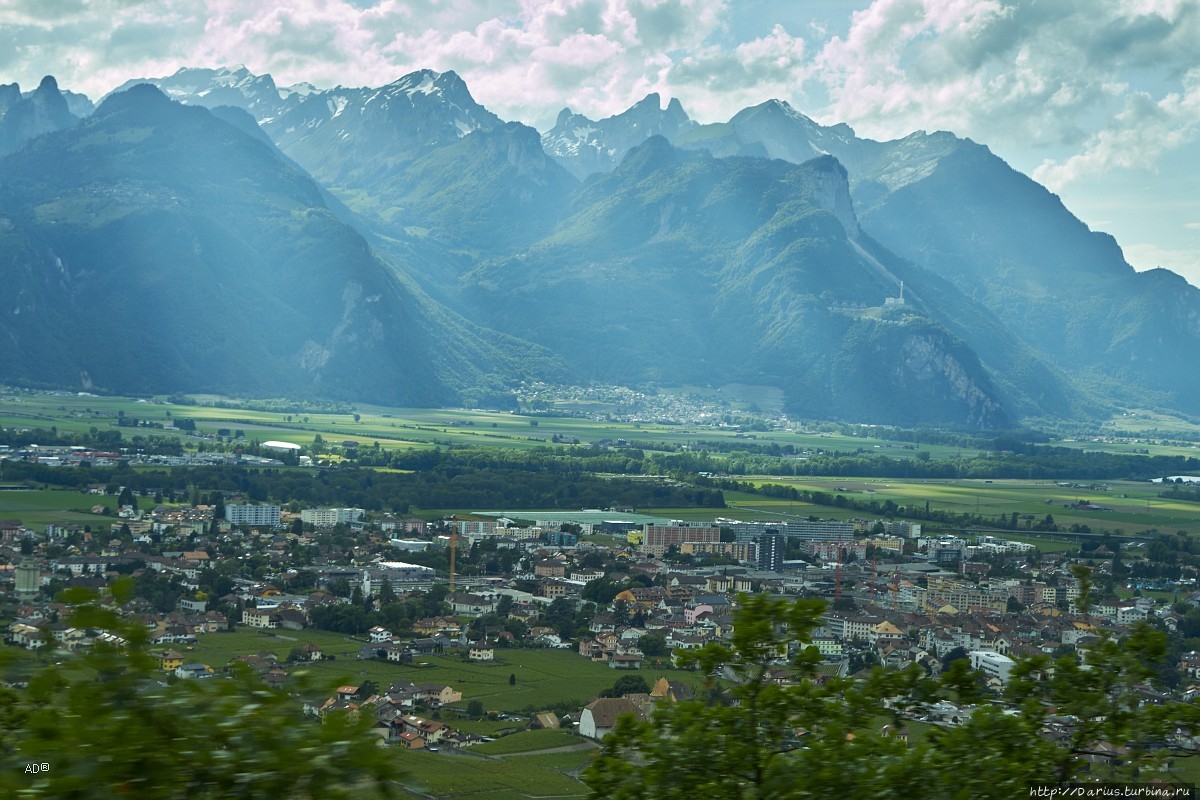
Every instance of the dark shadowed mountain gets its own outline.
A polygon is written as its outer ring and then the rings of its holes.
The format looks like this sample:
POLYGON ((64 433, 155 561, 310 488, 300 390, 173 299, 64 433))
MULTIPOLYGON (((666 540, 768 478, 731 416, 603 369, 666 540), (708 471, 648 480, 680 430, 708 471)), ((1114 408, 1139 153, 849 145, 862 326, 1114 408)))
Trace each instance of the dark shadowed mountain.
MULTIPOLYGON (((1167 271, 1134 272, 1111 237, 1091 231, 1064 207, 1058 197, 1015 170, 983 146, 947 133, 916 133, 897 141, 879 142, 858 138, 847 125, 821 126, 781 101, 772 101, 738 112, 728 123, 690 127, 674 138, 677 145, 723 155, 751 154, 799 163, 824 154, 835 156, 847 169, 855 208, 864 229, 889 250, 941 276, 988 310, 1010 333, 1085 389, 1120 403, 1148 403, 1200 414, 1200 369, 1195 369, 1194 354, 1200 351, 1200 291, 1167 271)), ((994 348, 996 340, 990 327, 970 324, 961 328, 965 340, 978 349, 994 348)))
POLYGON ((674 148, 659 136, 633 149, 614 173, 594 177, 573 197, 571 216, 518 257, 485 263, 465 279, 467 303, 489 326, 514 329, 561 354, 575 373, 617 383, 743 382, 781 386, 793 414, 896 421, 1000 426, 1023 414, 1064 414, 1073 410, 1069 385, 1008 335, 1010 347, 990 366, 937 317, 944 303, 959 307, 953 325, 974 314, 1003 336, 1003 327, 950 286, 888 253, 861 230, 853 212, 844 168, 830 156, 795 166, 779 160, 713 157, 674 148), (1032 396, 1024 386, 992 379, 1001 368, 1017 368, 1044 383, 1041 396, 1032 396), (884 306, 884 299, 898 295, 901 279, 918 288, 904 305, 884 306))
POLYGON ((12 84, 0 84, 0 117, 2 117, 11 107, 22 99, 22 94, 19 86, 16 82, 12 84))
MULTIPOLYGON (((1195 359, 1200 350, 1200 291, 1165 269, 1138 274, 1128 265, 1115 241, 1107 234, 1092 232, 1063 206, 1058 198, 975 143, 957 139, 950 151, 937 158, 916 162, 924 177, 882 192, 874 185, 862 186, 864 223, 891 248, 942 275, 1000 315, 1014 332, 1084 383, 1123 403, 1149 402, 1195 413, 1200 412, 1200 375, 1195 359)), ((895 174, 880 170, 880 183, 895 174)))
POLYGON ((54 77, 46 76, 41 82, 37 89, 27 95, 22 95, 16 83, 0 87, 0 155, 11 153, 27 141, 42 134, 63 129, 72 125, 78 120, 71 112, 65 98, 60 92, 54 77))
POLYGON ((426 152, 399 172, 385 191, 390 205, 382 221, 415 237, 429 237, 452 250, 491 256, 510 252, 533 241, 548 232, 562 216, 569 196, 579 183, 541 149, 537 131, 519 123, 505 123, 488 130, 482 130, 426 152))
POLYGON ((374 255, 360 235, 331 214, 317 185, 261 139, 242 132, 204 109, 180 106, 147 85, 108 98, 86 122, 29 142, 19 155, 0 161, 0 261, 8 302, 0 323, 0 375, 27 383, 142 392, 213 391, 336 397, 418 404, 453 402, 465 393, 515 381, 532 362, 537 374, 555 369, 553 360, 529 347, 478 329, 423 296, 374 255))

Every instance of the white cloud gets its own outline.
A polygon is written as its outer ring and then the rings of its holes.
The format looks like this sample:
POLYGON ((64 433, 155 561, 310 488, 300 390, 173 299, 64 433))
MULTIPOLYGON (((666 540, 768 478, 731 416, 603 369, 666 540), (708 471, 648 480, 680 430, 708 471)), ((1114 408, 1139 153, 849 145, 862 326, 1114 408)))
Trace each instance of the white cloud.
POLYGON ((1055 191, 1059 191, 1079 179, 1103 173, 1115 168, 1156 171, 1158 159, 1165 153, 1195 140, 1200 130, 1200 70, 1193 70, 1185 80, 1185 90, 1181 93, 1171 93, 1156 102, 1147 92, 1137 92, 1130 96, 1124 109, 1086 142, 1083 151, 1060 162, 1046 160, 1033 173, 1033 177, 1055 191))
POLYGON ((919 129, 944 129, 999 145, 1017 148, 1079 144, 1094 133, 1097 123, 1118 110, 1130 92, 1129 74, 1152 75, 1154 86, 1139 87, 1161 100, 1163 82, 1175 81, 1197 62, 1195 42, 1200 40, 1200 5, 1194 0, 1140 4, 1101 0, 1057 0, 1051 4, 1024 0, 879 0, 853 16, 847 35, 830 39, 817 56, 816 79, 825 84, 832 102, 821 113, 822 120, 848 122, 867 135, 892 138, 919 129))
POLYGON ((1055 0, 878 0, 852 16, 846 34, 828 38, 824 21, 814 20, 797 34, 765 17, 744 28, 760 31, 755 38, 730 42, 726 34, 740 7, 727 0, 231 0, 12 0, 0 6, 0 70, 29 84, 51 72, 67 87, 98 96, 130 77, 166 75, 181 67, 245 64, 256 72, 271 72, 279 83, 380 85, 416 68, 453 69, 463 75, 479 99, 505 117, 543 124, 564 104, 594 116, 616 113, 651 91, 678 97, 701 120, 726 119, 742 107, 777 96, 827 122, 849 122, 865 135, 887 138, 940 127, 998 145, 1081 144, 1139 88, 1161 101, 1165 93, 1130 85, 1124 72, 1135 67, 1179 76, 1196 63, 1194 42, 1200 41, 1199 0, 1055 0), (808 97, 829 97, 828 105, 813 109, 808 97))
POLYGON ((805 41, 788 33, 781 25, 775 25, 767 35, 738 44, 732 50, 710 45, 687 55, 671 65, 664 77, 666 93, 680 98, 687 110, 701 121, 724 121, 744 107, 760 103, 770 98, 787 98, 795 101, 803 92, 803 84, 812 71, 805 41))

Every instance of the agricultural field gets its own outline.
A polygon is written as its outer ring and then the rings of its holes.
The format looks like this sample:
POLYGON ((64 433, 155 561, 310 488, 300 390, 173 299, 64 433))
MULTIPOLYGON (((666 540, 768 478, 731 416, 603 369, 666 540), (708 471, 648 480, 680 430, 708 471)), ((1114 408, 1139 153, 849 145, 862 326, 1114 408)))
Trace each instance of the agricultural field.
MULTIPOLYGON (((114 521, 120 521, 115 517, 117 496, 94 495, 68 490, 0 488, 0 515, 0 519, 19 519, 25 524, 35 529, 44 529, 47 523, 71 523, 90 526, 95 530, 106 529, 114 521), (113 516, 92 513, 91 509, 96 506, 102 506, 113 512, 113 516)), ((0 479, 0 487, 5 485, 0 479)))
POLYGON ((506 757, 519 760, 521 764, 539 766, 573 774, 577 774, 585 768, 595 756, 597 748, 593 747, 567 750, 560 749, 556 752, 513 753, 506 757))
MULTIPOLYGON (((547 415, 530 417, 495 411, 456 409, 422 409, 357 406, 351 411, 337 413, 305 412, 292 413, 169 403, 164 398, 142 399, 84 395, 19 393, 0 396, 0 427, 18 428, 55 427, 60 431, 83 432, 113 428, 122 416, 168 426, 175 418, 193 419, 198 434, 215 435, 219 430, 242 431, 251 440, 281 439, 310 448, 317 435, 332 441, 352 440, 370 446, 377 442, 386 449, 456 445, 526 448, 548 444, 556 436, 567 442, 626 439, 631 445, 661 443, 679 445, 707 441, 739 441, 737 431, 706 426, 613 422, 547 415)), ((959 448, 796 430, 776 430, 741 435, 748 444, 790 444, 798 448, 831 451, 875 450, 898 457, 912 457, 918 449, 928 451, 934 458, 963 454, 959 448)), ((183 431, 123 428, 125 435, 149 434, 178 436, 187 448, 198 440, 183 431)))
POLYGON ((286 659, 292 650, 310 642, 319 645, 327 655, 334 655, 337 662, 353 662, 362 643, 344 635, 315 629, 264 631, 238 627, 235 631, 211 633, 197 637, 197 642, 187 654, 188 660, 207 664, 219 670, 236 656, 257 653, 271 653, 281 660, 286 659))
MULTIPOLYGON (((901 506, 917 506, 957 513, 979 514, 988 517, 1008 517, 1014 512, 1040 520, 1049 514, 1060 527, 1081 524, 1096 532, 1121 530, 1132 535, 1153 529, 1161 531, 1200 530, 1200 504, 1158 497, 1161 486, 1144 482, 1112 481, 1100 483, 1059 483, 1044 481, 950 479, 909 481, 893 479, 828 478, 760 476, 747 479, 758 485, 775 484, 841 495, 859 502, 892 501, 901 506), (1081 502, 1094 508, 1078 507, 1081 502)), ((817 505, 728 491, 726 516, 734 516, 737 510, 786 517, 815 515, 823 517, 846 518, 864 515, 851 509, 817 505)))
POLYGON ((532 730, 504 737, 495 741, 473 746, 472 752, 492 756, 519 754, 579 745, 588 742, 565 730, 532 730))
MULTIPOLYGON (((179 417, 195 421, 197 435, 171 429, 122 428, 124 435, 151 434, 179 437, 185 449, 194 449, 203 436, 214 436, 221 430, 242 432, 249 441, 283 440, 312 449, 317 435, 330 442, 352 441, 389 450, 456 445, 525 449, 558 441, 583 443, 623 439, 632 446, 660 444, 683 445, 717 441, 750 446, 776 444, 811 451, 868 452, 898 458, 911 458, 924 451, 933 459, 976 456, 975 450, 953 446, 888 440, 885 428, 877 438, 806 430, 803 425, 746 434, 710 425, 610 421, 555 415, 551 412, 605 414, 605 404, 562 403, 535 417, 488 410, 395 408, 363 405, 332 413, 321 411, 288 412, 172 403, 165 398, 134 398, 23 392, 0 395, 0 428, 54 428, 63 432, 87 433, 90 429, 111 429, 122 416, 166 426, 179 417)), ((1164 432, 1196 436, 1200 426, 1146 411, 1112 421, 1113 430, 1136 434, 1140 428, 1160 432, 1153 439, 1114 438, 1102 427, 1093 436, 1080 436, 1053 442, 1062 446, 1113 453, 1144 452, 1151 455, 1200 455, 1200 446, 1193 442, 1161 438, 1164 432)), ((776 411, 780 400, 765 387, 721 387, 732 411, 741 412, 756 408, 768 413, 776 411)), ((719 396, 713 388, 685 387, 679 390, 663 389, 663 395, 719 396)), ((203 396, 192 399, 202 402, 234 403, 224 398, 203 396)))
POLYGON ((1195 435, 1198 427, 1194 421, 1188 421, 1177 416, 1146 409, 1130 409, 1123 413, 1115 415, 1103 425, 1101 429, 1135 433, 1147 433, 1195 435))

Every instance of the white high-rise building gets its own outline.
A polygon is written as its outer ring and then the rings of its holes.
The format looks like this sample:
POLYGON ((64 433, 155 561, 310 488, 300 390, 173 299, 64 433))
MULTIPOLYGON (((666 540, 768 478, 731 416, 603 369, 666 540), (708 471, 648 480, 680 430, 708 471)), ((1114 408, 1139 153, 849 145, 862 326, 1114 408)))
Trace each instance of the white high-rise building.
POLYGON ((315 527, 322 528, 334 527, 338 524, 348 524, 361 520, 365 513, 363 509, 355 508, 319 508, 317 509, 305 509, 301 511, 301 519, 303 523, 311 524, 315 527))
POLYGON ((225 519, 235 525, 266 526, 274 527, 280 525, 281 507, 277 505, 259 504, 255 505, 225 505, 225 519))

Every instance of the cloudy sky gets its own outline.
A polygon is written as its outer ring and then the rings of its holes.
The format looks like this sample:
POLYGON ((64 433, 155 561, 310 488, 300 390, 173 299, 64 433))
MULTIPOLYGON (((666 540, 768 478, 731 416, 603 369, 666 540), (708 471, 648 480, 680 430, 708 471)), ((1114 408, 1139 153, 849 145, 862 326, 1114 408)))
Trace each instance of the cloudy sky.
POLYGON ((1091 227, 1113 233, 1137 269, 1165 266, 1200 282, 1200 0, 623 0, 0 0, 0 80, 32 88, 44 74, 55 74, 61 86, 97 97, 129 78, 166 76, 182 66, 245 65, 255 72, 270 72, 281 86, 305 80, 320 87, 381 85, 417 68, 458 71, 478 100, 506 119, 520 120, 545 130, 563 105, 595 117, 619 112, 651 91, 680 99, 691 116, 703 122, 724 121, 745 106, 780 97, 821 123, 849 122, 862 137, 897 138, 916 130, 946 129, 980 142, 1054 191, 1091 227))

